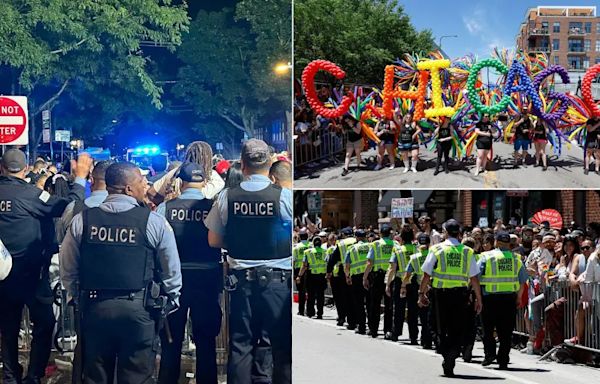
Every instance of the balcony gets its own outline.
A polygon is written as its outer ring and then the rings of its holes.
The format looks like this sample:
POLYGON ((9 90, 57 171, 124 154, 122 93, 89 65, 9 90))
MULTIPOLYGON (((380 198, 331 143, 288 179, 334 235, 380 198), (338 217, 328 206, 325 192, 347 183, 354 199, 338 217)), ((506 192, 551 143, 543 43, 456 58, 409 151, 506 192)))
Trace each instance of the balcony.
POLYGON ((551 52, 551 47, 528 47, 527 51, 530 52, 549 53, 551 52))
POLYGON ((584 48, 574 47, 570 47, 568 50, 568 52, 569 54, 582 55, 586 54, 589 51, 584 50, 584 48))
POLYGON ((547 36, 550 34, 548 28, 529 28, 528 32, 529 36, 547 36))
POLYGON ((579 28, 571 28, 570 30, 569 28, 568 35, 571 37, 583 37, 587 35, 588 34, 586 31, 579 28))

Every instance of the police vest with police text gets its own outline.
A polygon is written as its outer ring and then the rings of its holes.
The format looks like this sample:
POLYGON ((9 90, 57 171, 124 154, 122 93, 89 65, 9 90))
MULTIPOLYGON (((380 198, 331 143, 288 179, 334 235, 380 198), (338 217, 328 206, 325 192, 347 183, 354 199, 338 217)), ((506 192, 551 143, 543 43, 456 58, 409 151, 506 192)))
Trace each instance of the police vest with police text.
POLYGON ((423 275, 422 267, 429 252, 427 248, 423 249, 424 250, 419 251, 411 256, 410 259, 409 264, 411 265, 413 273, 420 279, 423 275))
POLYGON ((303 262, 303 258, 304 252, 312 247, 312 243, 306 240, 302 240, 301 242, 294 245, 293 250, 293 258, 294 268, 298 269, 302 267, 303 262))
POLYGON ((411 243, 401 245, 396 245, 393 250, 392 254, 395 255, 397 263, 397 269, 396 276, 401 278, 404 274, 408 265, 410 258, 417 250, 415 245, 411 243))
POLYGON ((518 292, 520 287, 518 275, 522 265, 519 255, 515 255, 510 251, 502 251, 498 249, 482 253, 485 263, 485 270, 480 279, 480 284, 485 286, 487 293, 503 293, 518 292))
POLYGON ((382 238, 371 243, 371 247, 373 251, 373 271, 388 271, 389 264, 394 248, 399 245, 393 240, 388 238, 382 238))
POLYGON ((315 247, 308 249, 304 251, 304 255, 310 268, 311 274, 325 274, 326 270, 327 264, 325 260, 326 250, 319 246, 320 247, 315 247))
POLYGON ((167 220, 173 229, 176 241, 182 269, 205 269, 211 266, 216 267, 221 258, 221 253, 220 249, 210 247, 208 240, 208 230, 204 224, 204 220, 212 207, 213 201, 209 199, 195 200, 197 199, 184 199, 179 198, 168 201, 165 205, 166 210, 165 215, 167 220))
POLYGON ((432 277, 433 278, 432 285, 433 288, 446 288, 467 287, 469 282, 469 272, 473 255, 473 250, 463 244, 451 245, 438 244, 433 246, 431 251, 435 254, 437 260, 432 277))
POLYGON ((127 290, 136 291, 145 288, 153 278, 154 268, 155 250, 150 246, 146 233, 148 218, 151 212, 147 207, 136 207, 124 212, 105 212, 100 207, 86 209, 82 211, 83 229, 80 247, 80 289, 85 290, 127 290))
POLYGON ((358 242, 352 246, 349 250, 351 263, 350 264, 350 274, 351 276, 363 274, 365 272, 366 268, 367 257, 370 249, 370 244, 365 242, 358 242))
POLYGON ((228 211, 227 222, 225 230, 225 237, 230 257, 246 260, 265 260, 282 259, 291 256, 291 228, 281 219, 280 206, 280 199, 282 188, 272 184, 259 191, 247 191, 238 186, 227 190, 228 211))
POLYGON ((352 245, 356 244, 357 240, 353 236, 348 238, 338 240, 336 245, 340 255, 340 260, 334 267, 333 272, 333 276, 337 277, 339 274, 340 268, 343 272, 343 266, 346 255, 352 245))

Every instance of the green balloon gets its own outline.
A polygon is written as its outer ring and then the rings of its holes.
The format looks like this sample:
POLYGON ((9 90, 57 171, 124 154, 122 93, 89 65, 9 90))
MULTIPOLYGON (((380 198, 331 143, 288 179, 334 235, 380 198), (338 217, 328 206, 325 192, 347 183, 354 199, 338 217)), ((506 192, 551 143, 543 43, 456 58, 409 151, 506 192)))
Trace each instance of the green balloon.
POLYGON ((475 65, 471 68, 467 82, 467 91, 469 100, 476 112, 483 114, 495 114, 506 109, 510 103, 511 100, 509 95, 503 95, 502 99, 497 103, 491 106, 487 106, 482 103, 475 87, 475 82, 476 84, 478 74, 480 70, 486 67, 491 67, 496 69, 501 73, 505 75, 508 73, 508 67, 498 60, 496 59, 485 59, 475 64, 475 65))

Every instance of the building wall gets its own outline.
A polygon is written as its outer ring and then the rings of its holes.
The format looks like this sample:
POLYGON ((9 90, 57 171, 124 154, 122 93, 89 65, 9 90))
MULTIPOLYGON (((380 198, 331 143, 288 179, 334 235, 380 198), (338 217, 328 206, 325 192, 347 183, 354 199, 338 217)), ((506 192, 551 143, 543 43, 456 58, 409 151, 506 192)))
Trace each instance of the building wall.
POLYGON ((594 222, 600 222, 600 195, 599 191, 587 191, 586 198, 587 223, 594 222))

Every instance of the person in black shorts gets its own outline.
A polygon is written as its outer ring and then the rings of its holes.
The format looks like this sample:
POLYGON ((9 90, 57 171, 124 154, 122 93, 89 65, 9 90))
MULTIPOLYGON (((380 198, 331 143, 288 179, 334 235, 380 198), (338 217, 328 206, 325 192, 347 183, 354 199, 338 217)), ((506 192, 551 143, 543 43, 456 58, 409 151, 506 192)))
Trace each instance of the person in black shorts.
POLYGON ((514 166, 517 167, 520 160, 523 166, 526 166, 526 159, 528 155, 527 149, 529 149, 531 142, 530 135, 533 125, 529 111, 528 107, 523 107, 522 112, 519 118, 515 124, 514 156, 515 162, 514 166), (519 153, 519 150, 522 150, 522 154, 519 153))
POLYGON ((533 131, 533 135, 535 150, 535 167, 540 166, 540 158, 543 165, 543 171, 547 171, 547 158, 545 150, 548 140, 549 129, 548 128, 547 123, 540 118, 538 118, 533 131))
POLYGON ((492 124, 490 120, 490 116, 488 113, 484 113, 481 120, 476 123, 475 134, 477 134, 476 143, 477 151, 476 166, 474 170, 475 177, 479 174, 483 168, 483 172, 487 173, 486 168, 489 154, 492 148, 493 135, 492 130, 492 124))
POLYGON ((454 126, 450 122, 450 118, 446 117, 442 117, 441 122, 434 132, 434 136, 437 137, 437 160, 436 169, 434 175, 440 174, 441 170, 440 170, 442 159, 442 155, 444 158, 444 169, 445 173, 449 173, 449 154, 452 147, 452 139, 454 130, 454 126))
POLYGON ((595 159, 595 170, 596 174, 600 174, 600 118, 594 117, 587 120, 586 125, 587 132, 586 137, 586 153, 584 161, 584 174, 588 175, 591 158, 592 154, 595 159))
POLYGON ((345 115, 342 120, 342 126, 347 135, 346 152, 344 168, 341 176, 346 176, 349 172, 349 166, 352 155, 356 153, 357 169, 360 169, 361 159, 361 152, 364 146, 361 127, 359 122, 350 115, 345 115))
POLYGON ((409 170, 409 155, 411 155, 412 161, 410 168, 415 174, 417 171, 416 166, 418 161, 419 147, 418 135, 421 131, 419 127, 412 121, 413 117, 412 113, 407 113, 403 118, 401 123, 396 121, 400 126, 400 137, 399 144, 403 162, 405 166, 403 173, 407 173, 409 170))
POLYGON ((374 169, 375 171, 380 170, 383 166, 384 157, 387 150, 389 162, 390 160, 390 165, 389 169, 395 169, 395 152, 394 150, 396 137, 395 136, 395 123, 383 117, 375 126, 375 133, 381 141, 378 145, 378 163, 374 169))

